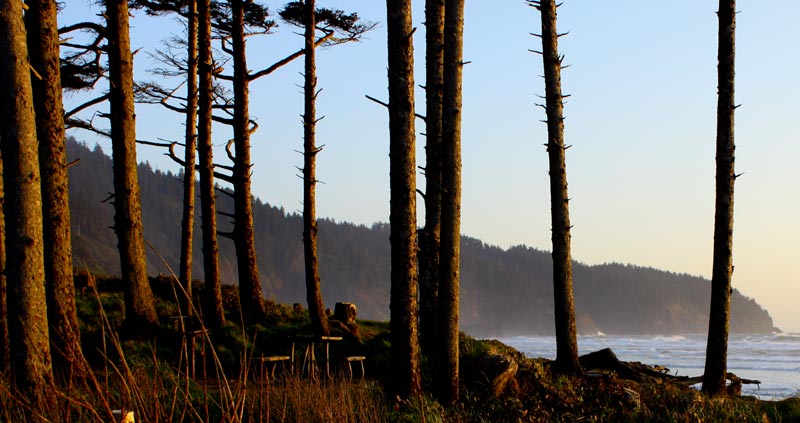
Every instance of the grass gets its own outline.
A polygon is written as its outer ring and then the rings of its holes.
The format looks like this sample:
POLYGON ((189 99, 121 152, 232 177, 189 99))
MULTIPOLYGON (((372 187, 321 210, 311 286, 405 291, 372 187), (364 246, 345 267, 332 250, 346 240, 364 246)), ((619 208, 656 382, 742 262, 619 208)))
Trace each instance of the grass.
MULTIPOLYGON (((313 381, 284 371, 276 380, 262 379, 253 358, 262 355, 286 355, 290 336, 311 331, 307 313, 299 307, 268 302, 269 318, 261 324, 246 328, 230 323, 199 340, 195 378, 188 374, 186 341, 169 328, 167 317, 179 314, 169 280, 153 281, 164 332, 149 342, 120 339, 117 334, 123 317, 122 295, 114 279, 99 279, 96 291, 82 292, 77 299, 84 353, 93 368, 88 378, 62 382, 40 394, 48 399, 42 406, 14 389, 7 376, 0 377, 0 422, 111 422, 113 409, 133 410, 137 422, 219 422, 242 423, 297 422, 497 423, 502 422, 800 422, 800 397, 777 401, 763 401, 753 398, 731 398, 709 399, 691 388, 653 381, 635 382, 610 374, 597 377, 569 377, 553 374, 548 359, 526 359, 521 353, 497 341, 478 340, 461 336, 461 402, 445 408, 430 396, 402 400, 387 396, 385 388, 391 383, 388 326, 386 322, 359 321, 359 338, 347 337, 332 348, 335 355, 367 355, 367 379, 351 381, 339 368, 334 378, 313 381), (493 368, 487 358, 500 355, 514 360, 520 367, 500 396, 492 393, 493 368)), ((236 288, 227 287, 224 294, 230 321, 237 320, 236 288)), ((422 363, 426 391, 432 391, 428 367, 431 363, 422 363)))

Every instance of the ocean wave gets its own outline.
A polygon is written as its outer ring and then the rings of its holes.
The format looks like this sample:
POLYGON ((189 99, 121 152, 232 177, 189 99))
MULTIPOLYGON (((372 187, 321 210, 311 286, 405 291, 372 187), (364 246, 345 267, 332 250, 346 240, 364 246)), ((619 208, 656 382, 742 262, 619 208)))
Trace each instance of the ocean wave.
POLYGON ((686 342, 687 340, 688 339, 684 336, 680 335, 674 335, 670 336, 657 336, 651 339, 654 341, 657 342, 686 342))
POLYGON ((773 334, 772 339, 776 341, 793 342, 800 342, 800 333, 791 333, 780 332, 773 334))
MULTIPOLYGON (((759 380, 763 382, 760 390, 754 386, 745 388, 745 394, 758 396, 763 399, 783 398, 795 395, 800 391, 800 383, 797 376, 800 371, 800 334, 792 333, 780 333, 763 335, 735 335, 730 338, 728 353, 728 369, 740 377, 759 380)), ((661 365, 670 369, 672 374, 695 376, 702 374, 706 349, 706 338, 700 335, 665 335, 657 336, 631 335, 619 336, 583 336, 578 338, 579 349, 581 354, 607 348, 611 348, 621 360, 661 365)), ((502 340, 530 357, 555 357, 555 337, 515 337, 502 340)))

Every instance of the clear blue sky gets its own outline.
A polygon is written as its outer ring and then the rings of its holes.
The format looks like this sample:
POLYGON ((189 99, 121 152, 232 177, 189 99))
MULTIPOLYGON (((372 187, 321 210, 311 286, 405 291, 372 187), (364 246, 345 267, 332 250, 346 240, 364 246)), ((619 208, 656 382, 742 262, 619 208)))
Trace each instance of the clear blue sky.
MULTIPOLYGON (((559 10, 559 30, 571 34, 561 39, 560 49, 571 66, 563 72, 563 90, 573 95, 566 106, 566 140, 574 146, 568 151, 574 259, 591 264, 615 261, 710 277, 713 227, 716 84, 716 1, 567 0, 559 10)), ((800 154, 800 81, 800 28, 795 21, 800 14, 800 2, 792 0, 740 1, 738 7, 736 100, 743 105, 736 112, 737 172, 744 174, 736 184, 733 285, 765 306, 783 330, 800 331, 800 268, 797 264, 800 235, 797 158, 800 154)), ((526 50, 539 48, 539 41, 528 33, 539 31, 539 14, 522 1, 467 1, 464 58, 472 62, 464 70, 462 233, 502 247, 519 244, 550 250, 549 198, 543 110, 534 106, 543 90, 541 59, 526 50)), ((319 114, 327 116, 319 125, 318 142, 327 146, 318 157, 318 174, 325 184, 318 187, 319 216, 364 224, 389 220, 388 121, 385 109, 364 99, 364 94, 386 99, 385 2, 373 0, 317 1, 321 4, 356 12, 380 25, 363 42, 318 51, 319 114)), ((290 211, 301 210, 302 182, 297 176, 302 138, 301 62, 297 62, 251 85, 251 112, 261 126, 253 136, 254 195, 290 211)), ((163 38, 182 29, 173 19, 141 16, 134 17, 134 48, 143 48, 136 57, 137 79, 151 79, 147 54, 163 38)), ((249 66, 255 71, 302 47, 295 29, 282 24, 276 34, 248 41, 249 66)), ((181 139, 180 118, 158 107, 138 107, 137 136, 141 139, 181 139)), ((417 83, 424 84, 424 1, 414 1, 417 83)), ((70 1, 62 18, 62 25, 99 12, 88 0, 70 1)), ((178 167, 151 147, 139 147, 139 157, 160 168, 176 171, 178 167)), ((223 146, 230 135, 219 127, 214 143, 223 146)), ((424 137, 418 137, 418 163, 424 166, 424 137)), ((417 90, 417 108, 424 114, 424 92, 417 90)), ((79 138, 93 140, 87 133, 73 133, 79 138)), ((418 132, 424 132, 424 124, 418 120, 418 132)), ((273 10, 281 4, 268 2, 273 10)))

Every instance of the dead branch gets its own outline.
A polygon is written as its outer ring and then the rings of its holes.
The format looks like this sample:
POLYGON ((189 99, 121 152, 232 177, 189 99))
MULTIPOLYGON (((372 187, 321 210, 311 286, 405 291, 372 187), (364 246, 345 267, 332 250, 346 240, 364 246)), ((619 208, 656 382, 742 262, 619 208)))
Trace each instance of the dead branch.
POLYGON ((232 240, 235 238, 235 234, 234 231, 217 231, 217 235, 220 237, 227 238, 232 240))
POLYGON ((69 119, 74 115, 79 112, 87 108, 100 103, 108 99, 108 94, 104 94, 104 95, 97 97, 82 104, 65 113, 64 118, 69 119))
MULTIPOLYGON (((174 151, 174 147, 179 144, 176 142, 174 142, 170 144, 169 143, 168 148, 169 152, 164 154, 182 167, 186 168, 186 162, 177 156, 174 151)), ((232 176, 224 174, 217 171, 213 171, 214 177, 228 183, 233 183, 232 176)), ((200 168, 196 167, 195 169, 199 174, 200 168)), ((218 165, 214 165, 214 167, 223 167, 218 165)))
MULTIPOLYGON (((368 95, 365 95, 366 98, 387 108, 389 108, 389 104, 368 95)), ((415 112, 415 116, 420 119, 424 121, 426 121, 426 117, 423 115, 416 113, 415 112)))
POLYGON ((139 144, 152 146, 163 147, 171 147, 172 143, 162 143, 136 139, 136 143, 139 144))
POLYGON ((227 143, 225 147, 225 150, 230 160, 235 163, 236 161, 235 156, 231 150, 231 146, 234 145, 234 140, 232 139, 227 142, 227 143))

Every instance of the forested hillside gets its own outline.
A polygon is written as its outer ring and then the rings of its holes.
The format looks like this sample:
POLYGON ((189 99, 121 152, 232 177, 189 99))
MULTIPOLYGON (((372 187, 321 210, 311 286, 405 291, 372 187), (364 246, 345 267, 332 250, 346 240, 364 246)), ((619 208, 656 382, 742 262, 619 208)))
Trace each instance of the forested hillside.
MULTIPOLYGON (((583 333, 631 334, 648 333, 697 333, 706 331, 708 323, 709 281, 698 277, 621 264, 590 266, 574 263, 574 284, 578 329, 583 333)), ((461 282, 461 326, 465 331, 478 335, 551 334, 553 330, 552 266, 549 253, 524 246, 502 249, 468 237, 462 237, 461 282)), ((357 303, 360 318, 387 320, 389 311, 389 226, 379 222, 370 227, 322 219, 319 223, 319 248, 323 294, 328 307, 339 300, 357 303)), ((75 267, 106 274, 117 274, 119 268, 115 237, 111 228, 113 223, 111 159, 99 148, 90 149, 72 139, 68 144, 69 161, 80 159, 69 171, 75 267)), ((283 303, 305 302, 301 217, 257 200, 254 206, 257 250, 265 295, 283 303)), ((152 169, 148 164, 141 164, 139 170, 146 240, 149 244, 148 265, 150 274, 169 273, 167 265, 177 272, 179 251, 181 199, 182 188, 179 176, 152 169)), ((731 328, 733 332, 767 332, 774 329, 769 313, 753 300, 733 291, 731 328)), ((223 283, 236 283, 237 278, 233 242, 220 237, 220 261, 223 283)), ((197 234, 194 249, 194 275, 202 280, 201 243, 197 234)), ((221 193, 218 198, 218 210, 232 213, 232 198, 221 193)), ((230 220, 220 214, 220 231, 230 231, 230 220)), ((198 215, 195 233, 199 234, 200 220, 198 215)))

